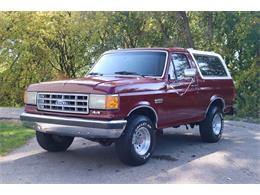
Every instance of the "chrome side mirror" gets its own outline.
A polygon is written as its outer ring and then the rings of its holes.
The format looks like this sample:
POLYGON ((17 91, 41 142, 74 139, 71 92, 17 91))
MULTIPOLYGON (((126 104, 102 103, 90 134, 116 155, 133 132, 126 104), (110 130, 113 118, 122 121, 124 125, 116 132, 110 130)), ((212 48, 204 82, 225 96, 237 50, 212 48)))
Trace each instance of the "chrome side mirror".
POLYGON ((184 72, 184 76, 187 77, 194 77, 196 74, 196 69, 195 68, 191 68, 189 69, 185 69, 184 72))

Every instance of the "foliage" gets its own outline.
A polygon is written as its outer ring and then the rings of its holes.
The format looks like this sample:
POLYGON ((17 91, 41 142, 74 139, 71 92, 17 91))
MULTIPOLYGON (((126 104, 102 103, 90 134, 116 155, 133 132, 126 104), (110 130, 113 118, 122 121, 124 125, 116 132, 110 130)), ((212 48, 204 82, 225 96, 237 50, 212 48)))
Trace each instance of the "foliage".
POLYGON ((238 79, 236 83, 237 93, 237 108, 235 108, 239 111, 238 114, 240 116, 251 116, 257 118, 259 118, 260 114, 260 85, 259 87, 260 79, 260 73, 259 64, 257 68, 256 61, 248 70, 244 71, 240 74, 240 79, 238 79))
POLYGON ((34 131, 30 129, 23 127, 20 123, 16 122, 8 121, 0 121, 0 156, 3 155, 4 155, 16 148, 26 143, 26 141, 34 136, 34 131))
POLYGON ((43 81, 78 77, 84 75, 91 66, 87 66, 93 63, 105 50, 134 47, 190 47, 203 50, 211 50, 219 53, 224 57, 234 79, 237 90, 236 106, 238 110, 238 114, 243 117, 247 115, 259 117, 259 63, 260 45, 259 41, 260 31, 259 25, 260 21, 260 12, 0 12, 0 105, 7 106, 17 106, 22 105, 23 92, 29 84, 43 81))

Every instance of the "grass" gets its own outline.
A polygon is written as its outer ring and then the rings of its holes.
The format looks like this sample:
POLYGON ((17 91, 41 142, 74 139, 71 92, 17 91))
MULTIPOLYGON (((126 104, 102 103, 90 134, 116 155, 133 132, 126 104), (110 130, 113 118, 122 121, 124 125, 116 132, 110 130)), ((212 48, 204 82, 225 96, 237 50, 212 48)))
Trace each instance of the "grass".
POLYGON ((31 138, 35 135, 33 130, 23 126, 21 122, 20 121, 10 120, 0 120, 0 156, 1 156, 5 155, 10 152, 16 148, 21 146, 23 145, 31 138))

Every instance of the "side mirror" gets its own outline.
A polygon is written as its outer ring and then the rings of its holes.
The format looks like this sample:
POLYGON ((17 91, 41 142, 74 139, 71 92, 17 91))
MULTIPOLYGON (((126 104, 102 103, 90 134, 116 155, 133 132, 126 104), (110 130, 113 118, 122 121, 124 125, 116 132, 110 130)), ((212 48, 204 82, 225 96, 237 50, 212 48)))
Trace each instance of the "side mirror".
POLYGON ((189 69, 185 69, 184 72, 184 76, 187 77, 194 77, 196 74, 196 69, 195 68, 191 68, 189 69))

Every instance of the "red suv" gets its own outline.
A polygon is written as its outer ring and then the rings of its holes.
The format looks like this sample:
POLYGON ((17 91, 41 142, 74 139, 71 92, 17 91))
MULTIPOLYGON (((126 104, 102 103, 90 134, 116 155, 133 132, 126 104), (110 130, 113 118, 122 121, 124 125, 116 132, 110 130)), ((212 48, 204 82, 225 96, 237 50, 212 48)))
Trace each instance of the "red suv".
POLYGON ((193 129, 194 125, 199 125, 200 134, 203 141, 210 142, 216 142, 220 140, 223 130, 223 115, 233 111, 232 106, 235 94, 233 81, 222 57, 214 52, 207 52, 190 49, 176 48, 142 48, 140 49, 122 49, 105 52, 84 78, 70 80, 46 82, 30 85, 25 93, 25 111, 21 116, 21 120, 33 122, 36 133, 37 140, 40 146, 46 150, 52 152, 64 151, 72 144, 74 137, 80 137, 95 141, 106 146, 115 143, 116 150, 120 160, 128 165, 142 165, 150 158, 155 147, 156 139, 156 132, 162 132, 162 128, 175 127, 182 125, 190 125, 193 129))

